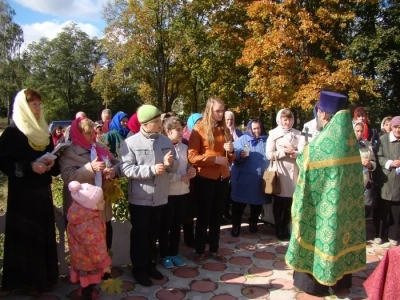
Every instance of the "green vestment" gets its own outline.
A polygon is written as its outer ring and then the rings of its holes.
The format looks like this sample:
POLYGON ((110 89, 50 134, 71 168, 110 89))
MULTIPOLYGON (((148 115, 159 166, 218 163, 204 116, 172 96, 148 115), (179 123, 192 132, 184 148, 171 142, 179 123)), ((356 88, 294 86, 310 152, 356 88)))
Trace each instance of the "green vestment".
POLYGON ((302 154, 298 155, 297 162, 299 169, 298 182, 293 196, 292 215, 293 230, 286 256, 286 264, 296 271, 312 274, 318 282, 324 285, 332 286, 345 275, 364 269, 366 265, 366 244, 363 176, 363 170, 357 141, 353 130, 350 112, 345 109, 335 114, 325 127, 312 142, 306 146, 302 154))

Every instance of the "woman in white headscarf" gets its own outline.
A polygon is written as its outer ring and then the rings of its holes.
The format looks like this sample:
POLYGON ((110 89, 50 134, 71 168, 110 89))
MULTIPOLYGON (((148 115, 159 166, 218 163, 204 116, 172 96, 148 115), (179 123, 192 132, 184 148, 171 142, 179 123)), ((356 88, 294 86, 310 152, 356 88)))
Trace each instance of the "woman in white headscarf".
POLYGON ((243 135, 242 131, 236 128, 235 123, 235 118, 233 112, 229 111, 225 111, 225 119, 226 125, 229 129, 233 140, 234 141, 238 138, 243 135))
POLYGON ((276 159, 278 163, 277 168, 279 175, 281 189, 281 193, 274 196, 273 212, 274 214, 277 238, 285 240, 290 238, 290 236, 288 227, 291 219, 291 209, 292 199, 298 175, 298 168, 296 163, 296 159, 299 153, 298 146, 302 132, 292 128, 294 121, 294 117, 292 113, 289 109, 286 108, 279 111, 276 118, 277 127, 269 132, 269 136, 266 147, 266 155, 271 164, 275 164, 274 160, 276 159))
MULTIPOLYGON (((233 142, 243 135, 242 131, 236 128, 235 123, 235 119, 234 115, 232 111, 225 111, 225 121, 226 125, 230 132, 232 138, 232 142, 233 142)), ((231 196, 231 185, 229 181, 229 188, 227 196, 227 198, 225 201, 223 213, 223 219, 229 222, 230 221, 232 220, 232 216, 230 212, 230 207, 232 203, 231 196)))
POLYGON ((31 296, 38 296, 42 292, 48 291, 58 281, 58 269, 57 248, 55 232, 55 222, 51 189, 52 176, 59 175, 58 165, 53 159, 42 159, 38 161, 44 154, 53 150, 53 143, 41 109, 41 97, 39 93, 31 89, 19 91, 15 99, 12 118, 14 123, 7 127, 0 138, 0 169, 8 178, 8 193, 4 251, 2 287, 2 291, 24 288, 26 293, 31 296))

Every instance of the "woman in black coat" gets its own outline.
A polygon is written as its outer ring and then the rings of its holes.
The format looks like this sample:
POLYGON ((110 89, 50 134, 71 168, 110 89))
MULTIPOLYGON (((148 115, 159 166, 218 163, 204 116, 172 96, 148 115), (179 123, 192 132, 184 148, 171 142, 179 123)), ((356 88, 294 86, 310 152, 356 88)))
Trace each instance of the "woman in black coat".
POLYGON ((7 127, 0 138, 0 169, 8 178, 8 194, 5 233, 2 291, 24 288, 25 292, 32 296, 36 296, 43 292, 50 290, 53 285, 57 283, 58 275, 58 265, 53 204, 51 189, 52 175, 59 175, 58 167, 53 159, 44 159, 37 161, 44 154, 53 150, 53 143, 47 128, 40 106, 41 98, 40 94, 33 90, 27 89, 19 92, 16 97, 13 112, 13 124, 7 127))

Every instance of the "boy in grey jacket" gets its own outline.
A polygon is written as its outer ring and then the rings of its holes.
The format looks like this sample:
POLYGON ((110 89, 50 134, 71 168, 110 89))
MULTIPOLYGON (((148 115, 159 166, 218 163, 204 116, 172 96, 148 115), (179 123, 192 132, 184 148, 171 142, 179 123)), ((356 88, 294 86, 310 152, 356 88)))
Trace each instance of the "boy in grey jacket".
POLYGON ((133 267, 132 274, 136 281, 143 286, 151 286, 152 282, 149 277, 159 280, 163 279, 163 275, 157 270, 155 261, 157 253, 156 243, 159 232, 160 222, 168 200, 169 182, 169 174, 177 171, 179 163, 176 158, 173 145, 170 139, 160 133, 162 124, 159 110, 151 105, 142 105, 138 111, 138 119, 141 125, 140 132, 126 139, 121 146, 121 172, 129 179, 129 207, 132 227, 130 237, 130 254, 133 267))

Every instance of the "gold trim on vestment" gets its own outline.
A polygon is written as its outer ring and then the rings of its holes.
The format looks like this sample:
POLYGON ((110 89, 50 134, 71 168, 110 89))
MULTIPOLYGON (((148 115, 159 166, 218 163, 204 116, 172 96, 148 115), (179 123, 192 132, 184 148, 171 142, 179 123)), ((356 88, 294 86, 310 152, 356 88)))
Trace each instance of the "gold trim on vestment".
POLYGON ((350 252, 354 251, 358 251, 366 248, 366 243, 347 248, 336 255, 335 256, 326 254, 316 247, 304 242, 299 236, 298 231, 298 227, 293 227, 294 233, 293 231, 294 236, 295 234, 296 240, 300 245, 303 248, 317 253, 317 255, 321 257, 323 259, 329 261, 336 261, 342 256, 350 252))
POLYGON ((346 165, 356 163, 361 163, 361 159, 360 155, 356 156, 350 157, 336 159, 332 159, 319 161, 309 162, 305 164, 305 168, 306 170, 317 169, 322 168, 335 166, 346 165))
POLYGON ((314 274, 308 270, 304 270, 302 269, 296 268, 287 262, 285 258, 285 262, 287 266, 297 272, 306 273, 312 275, 315 279, 317 281, 321 284, 327 286, 333 286, 341 279, 346 275, 358 272, 366 269, 366 266, 350 271, 344 272, 342 276, 339 278, 337 278, 335 283, 330 283, 319 280, 314 274))

